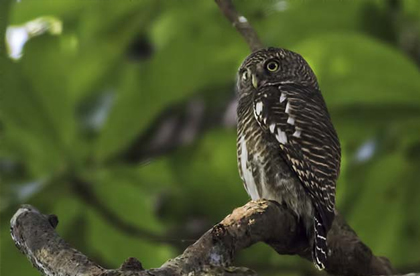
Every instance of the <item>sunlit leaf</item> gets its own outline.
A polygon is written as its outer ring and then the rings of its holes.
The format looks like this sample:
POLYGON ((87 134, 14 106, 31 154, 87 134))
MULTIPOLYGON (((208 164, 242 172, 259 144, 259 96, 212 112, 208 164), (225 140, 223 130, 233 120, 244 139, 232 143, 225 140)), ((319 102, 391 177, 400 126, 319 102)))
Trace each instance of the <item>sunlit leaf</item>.
POLYGON ((9 57, 15 60, 19 60, 23 54, 23 50, 24 46, 28 40, 32 38, 43 34, 48 33, 52 35, 57 35, 61 34, 62 30, 62 23, 59 19, 52 17, 40 17, 24 24, 19 26, 9 26, 6 31, 6 38, 7 46, 9 57))

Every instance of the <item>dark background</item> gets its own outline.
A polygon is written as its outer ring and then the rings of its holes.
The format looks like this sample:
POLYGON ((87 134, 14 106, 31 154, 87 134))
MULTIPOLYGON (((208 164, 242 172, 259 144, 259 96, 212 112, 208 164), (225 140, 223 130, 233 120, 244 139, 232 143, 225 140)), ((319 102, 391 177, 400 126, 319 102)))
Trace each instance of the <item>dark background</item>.
MULTIPOLYGON (((129 256, 137 257, 146 268, 159 266, 168 259, 176 256, 205 231, 248 200, 237 172, 234 91, 236 69, 249 53, 247 45, 222 15, 213 1, 125 0, 106 0, 20 1, 0 0, 1 53, 0 68, 0 147, 1 275, 39 275, 13 245, 9 232, 9 220, 20 204, 29 202, 45 213, 56 213, 60 220, 58 231, 69 243, 105 267, 116 268, 129 256), (21 38, 29 34, 20 59, 12 60, 8 55, 17 45, 11 38, 21 38), (7 27, 9 40, 4 40, 7 27)), ((420 0, 351 1, 291 0, 270 1, 235 1, 236 8, 251 22, 266 45, 288 48, 303 55, 315 71, 342 144, 342 169, 337 191, 337 207, 362 239, 376 254, 386 256, 401 272, 420 271, 420 71, 420 0)), ((263 275, 310 275, 315 273, 312 264, 297 257, 280 256, 263 243, 241 252, 235 264, 251 267, 263 275)))

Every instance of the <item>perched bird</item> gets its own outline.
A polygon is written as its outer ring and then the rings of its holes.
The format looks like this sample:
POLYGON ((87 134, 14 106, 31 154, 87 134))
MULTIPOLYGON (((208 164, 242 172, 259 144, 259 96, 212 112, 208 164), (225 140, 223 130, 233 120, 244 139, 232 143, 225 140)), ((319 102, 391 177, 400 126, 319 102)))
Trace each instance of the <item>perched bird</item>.
POLYGON ((334 219, 335 201, 335 189, 340 167, 341 151, 338 138, 319 88, 316 76, 306 61, 298 53, 278 48, 267 48, 255 52, 246 58, 238 72, 237 90, 239 98, 237 135, 237 152, 239 172, 247 192, 253 201, 260 198, 277 201, 291 209, 302 222, 313 247, 312 251, 313 261, 317 269, 324 269, 328 254, 326 237, 334 219))

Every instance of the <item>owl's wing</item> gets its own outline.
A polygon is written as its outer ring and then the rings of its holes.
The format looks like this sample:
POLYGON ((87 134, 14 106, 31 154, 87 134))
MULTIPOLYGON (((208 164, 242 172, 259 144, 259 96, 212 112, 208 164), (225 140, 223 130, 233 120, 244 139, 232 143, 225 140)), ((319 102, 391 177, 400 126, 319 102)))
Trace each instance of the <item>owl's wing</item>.
POLYGON ((339 174, 341 154, 339 141, 320 91, 306 87, 293 84, 287 84, 275 87, 263 87, 255 94, 253 103, 254 107, 254 116, 263 130, 270 133, 273 137, 275 142, 279 144, 281 154, 289 166, 293 169, 311 198, 326 228, 330 228, 334 216, 335 194, 335 185, 339 174))

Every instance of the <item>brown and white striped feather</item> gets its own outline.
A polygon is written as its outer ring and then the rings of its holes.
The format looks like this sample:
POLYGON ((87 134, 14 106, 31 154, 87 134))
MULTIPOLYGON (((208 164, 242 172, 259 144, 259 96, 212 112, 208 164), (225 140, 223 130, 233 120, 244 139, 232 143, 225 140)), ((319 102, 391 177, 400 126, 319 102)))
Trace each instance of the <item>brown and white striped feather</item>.
POLYGON ((264 131, 275 137, 281 150, 281 154, 283 158, 296 174, 314 203, 317 210, 320 214, 328 230, 334 217, 335 195, 335 185, 340 171, 340 147, 337 135, 333 127, 324 101, 319 90, 289 83, 281 85, 261 87, 255 95, 253 102, 255 119, 264 131))

